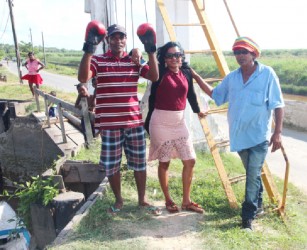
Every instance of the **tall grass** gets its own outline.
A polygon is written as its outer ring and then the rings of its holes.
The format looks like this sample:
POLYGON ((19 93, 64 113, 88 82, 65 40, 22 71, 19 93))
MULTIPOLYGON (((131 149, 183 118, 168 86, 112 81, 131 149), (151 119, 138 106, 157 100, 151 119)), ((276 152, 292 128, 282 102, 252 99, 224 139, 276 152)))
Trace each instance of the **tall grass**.
MULTIPOLYGON (((284 93, 307 96, 307 57, 304 53, 299 56, 295 53, 290 54, 285 52, 281 53, 275 52, 275 54, 270 53, 266 52, 258 60, 262 63, 266 65, 271 66, 275 71, 280 81, 282 89, 284 93)), ((211 55, 193 55, 191 59, 191 65, 203 78, 220 77, 219 71, 216 63, 214 59, 211 55)), ((228 53, 225 54, 226 61, 230 70, 231 71, 238 68, 235 58, 228 53)))

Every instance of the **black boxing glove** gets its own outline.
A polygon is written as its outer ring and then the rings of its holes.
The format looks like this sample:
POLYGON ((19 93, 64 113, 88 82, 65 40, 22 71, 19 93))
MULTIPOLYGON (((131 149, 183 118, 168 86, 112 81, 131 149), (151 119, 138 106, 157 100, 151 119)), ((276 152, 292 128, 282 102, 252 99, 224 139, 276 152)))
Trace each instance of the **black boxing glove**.
POLYGON ((137 34, 139 38, 144 45, 144 48, 147 53, 151 53, 156 52, 156 33, 152 25, 148 23, 144 23, 139 26, 137 30, 137 34))
POLYGON ((104 25, 100 22, 96 20, 94 20, 89 23, 88 24, 86 28, 85 39, 84 45, 82 50, 86 53, 94 54, 95 51, 98 44, 103 40, 107 33, 104 25))

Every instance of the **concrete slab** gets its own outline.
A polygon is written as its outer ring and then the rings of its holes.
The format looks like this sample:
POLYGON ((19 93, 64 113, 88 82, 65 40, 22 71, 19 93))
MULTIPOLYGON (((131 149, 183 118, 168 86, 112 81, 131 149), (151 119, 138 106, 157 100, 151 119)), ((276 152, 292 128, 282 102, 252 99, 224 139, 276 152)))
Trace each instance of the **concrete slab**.
POLYGON ((34 112, 33 115, 37 120, 43 124, 44 132, 45 130, 46 134, 50 137, 63 153, 66 156, 73 156, 85 145, 85 141, 83 133, 77 128, 71 124, 67 121, 64 121, 64 126, 66 138, 67 142, 65 144, 63 141, 62 133, 59 121, 51 123, 50 127, 47 126, 47 118, 44 112, 34 112))

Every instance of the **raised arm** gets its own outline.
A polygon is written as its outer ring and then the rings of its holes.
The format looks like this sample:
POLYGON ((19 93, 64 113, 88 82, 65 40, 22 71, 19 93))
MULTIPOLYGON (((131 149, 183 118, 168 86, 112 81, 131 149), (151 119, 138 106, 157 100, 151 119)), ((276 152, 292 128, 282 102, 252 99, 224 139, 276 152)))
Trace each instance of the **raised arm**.
POLYGON ((146 79, 153 81, 151 82, 156 82, 159 78, 159 73, 157 60, 156 55, 155 53, 149 53, 148 55, 149 59, 148 63, 149 67, 149 70, 147 74, 146 75, 146 79))
POLYGON ((92 54, 88 53, 84 53, 79 66, 78 77, 79 82, 84 83, 85 83, 92 77, 92 73, 90 69, 90 61, 91 63, 92 54))
POLYGON ((84 83, 88 81, 92 76, 92 74, 90 70, 90 64, 92 56, 95 53, 97 45, 103 40, 106 35, 106 30, 103 24, 96 20, 92 20, 94 21, 89 22, 86 28, 85 39, 85 41, 83 47, 84 54, 81 60, 78 73, 78 80, 82 83, 84 83))
POLYGON ((137 34, 144 46, 145 51, 148 53, 148 59, 149 57, 148 64, 150 69, 149 70, 145 77, 153 82, 157 81, 159 78, 159 73, 157 60, 156 55, 156 33, 152 25, 148 23, 144 23, 139 26, 137 30, 137 34))

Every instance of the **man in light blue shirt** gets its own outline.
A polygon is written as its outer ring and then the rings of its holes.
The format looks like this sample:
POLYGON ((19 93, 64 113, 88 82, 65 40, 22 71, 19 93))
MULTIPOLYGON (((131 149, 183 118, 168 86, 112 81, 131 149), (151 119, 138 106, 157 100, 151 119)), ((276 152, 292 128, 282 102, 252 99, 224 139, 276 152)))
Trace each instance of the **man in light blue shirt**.
POLYGON ((282 124, 284 112, 284 103, 278 78, 273 69, 256 61, 260 54, 259 46, 251 39, 247 37, 240 37, 236 39, 232 49, 240 67, 228 74, 218 86, 214 89, 209 85, 197 74, 192 70, 193 77, 202 89, 219 105, 229 102, 228 113, 228 117, 230 141, 230 150, 238 152, 246 170, 246 180, 245 199, 242 205, 242 227, 246 229, 252 229, 252 221, 262 209, 262 198, 263 188, 261 178, 261 171, 268 149, 272 144, 272 153, 281 148, 281 140, 282 124), (271 129, 273 112, 275 117, 275 129, 271 136, 271 129))

